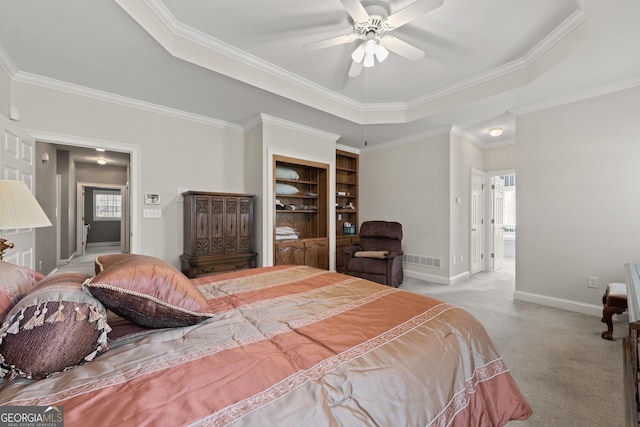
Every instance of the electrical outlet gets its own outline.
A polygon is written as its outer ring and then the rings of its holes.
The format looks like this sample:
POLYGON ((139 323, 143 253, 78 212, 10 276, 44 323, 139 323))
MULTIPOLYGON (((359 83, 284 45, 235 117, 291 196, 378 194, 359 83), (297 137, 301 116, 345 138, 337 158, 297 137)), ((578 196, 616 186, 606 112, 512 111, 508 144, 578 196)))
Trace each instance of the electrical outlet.
POLYGON ((464 258, 462 254, 460 256, 460 262, 461 264, 464 263, 464 258))
POLYGON ((598 288, 598 282, 599 278, 594 276, 589 276, 588 279, 588 287, 591 288, 598 288))
POLYGON ((453 260, 453 265, 456 265, 456 258, 454 255, 453 260))

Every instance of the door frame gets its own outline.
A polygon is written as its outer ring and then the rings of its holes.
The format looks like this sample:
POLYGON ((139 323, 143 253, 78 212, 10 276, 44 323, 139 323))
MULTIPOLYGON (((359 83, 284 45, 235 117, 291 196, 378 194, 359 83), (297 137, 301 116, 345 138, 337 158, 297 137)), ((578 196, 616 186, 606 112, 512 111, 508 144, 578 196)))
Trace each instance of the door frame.
POLYGON ((102 148, 107 150, 128 153, 130 157, 129 180, 129 192, 128 196, 129 202, 129 233, 130 253, 140 253, 141 249, 141 170, 141 148, 136 145, 104 140, 100 140, 73 136, 56 134, 42 131, 27 129, 26 131, 36 140, 53 144, 65 145, 89 148, 102 148))
POLYGON ((485 229, 486 221, 483 219, 486 218, 485 206, 486 190, 485 192, 486 182, 486 173, 478 169, 472 168, 471 172, 469 198, 470 198, 469 209, 469 274, 472 275, 486 269, 486 257, 483 255, 486 253, 485 240, 486 231, 485 229), (481 186, 480 195, 477 200, 480 205, 477 210, 481 217, 479 226, 474 227, 473 221, 474 209, 474 177, 480 177, 482 182, 481 186), (474 267, 474 254, 474 232, 477 233, 475 238, 480 240, 478 246, 481 251, 481 260, 478 267, 474 267))
POLYGON ((492 246, 491 250, 490 271, 497 271, 503 268, 504 264, 504 181, 499 175, 495 175, 490 178, 491 186, 491 222, 490 220, 492 246))

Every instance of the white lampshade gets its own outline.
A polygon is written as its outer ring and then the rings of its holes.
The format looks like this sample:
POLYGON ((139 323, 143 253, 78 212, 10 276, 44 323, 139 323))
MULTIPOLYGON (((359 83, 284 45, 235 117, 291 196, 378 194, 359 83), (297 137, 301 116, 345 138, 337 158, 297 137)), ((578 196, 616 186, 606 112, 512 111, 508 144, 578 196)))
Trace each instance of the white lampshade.
POLYGON ((375 40, 373 39, 368 39, 365 43, 365 48, 364 46, 365 51, 368 55, 372 55, 376 52, 377 44, 375 40))
POLYGON ((379 62, 383 62, 388 56, 389 55, 389 51, 383 46, 381 44, 377 44, 375 52, 375 55, 379 62))
POLYGON ((34 228, 51 226, 52 224, 25 183, 21 181, 16 181, 0 180, 0 229, 34 228))
POLYGON ((367 53, 364 58, 363 65, 363 67, 367 68, 372 67, 375 65, 374 55, 372 54, 367 53))
POLYGON ((357 63, 361 63, 364 57, 365 53, 364 43, 357 47, 351 55, 353 60, 357 63))

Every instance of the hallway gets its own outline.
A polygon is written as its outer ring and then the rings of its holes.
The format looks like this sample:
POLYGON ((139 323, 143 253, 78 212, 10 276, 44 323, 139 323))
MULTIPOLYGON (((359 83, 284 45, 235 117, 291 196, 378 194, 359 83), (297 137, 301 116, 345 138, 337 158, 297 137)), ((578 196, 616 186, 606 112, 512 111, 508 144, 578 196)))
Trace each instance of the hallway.
POLYGON ((67 264, 58 265, 56 269, 48 275, 72 272, 82 273, 93 276, 95 273, 95 260, 97 256, 107 254, 121 253, 120 246, 88 246, 84 255, 80 255, 75 257, 67 264))

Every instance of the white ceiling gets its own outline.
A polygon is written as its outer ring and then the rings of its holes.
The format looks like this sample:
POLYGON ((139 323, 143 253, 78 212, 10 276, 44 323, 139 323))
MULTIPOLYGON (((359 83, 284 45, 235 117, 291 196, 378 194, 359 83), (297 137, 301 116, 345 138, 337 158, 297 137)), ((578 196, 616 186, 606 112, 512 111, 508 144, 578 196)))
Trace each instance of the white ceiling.
MULTIPOLYGON (((426 52, 425 57, 415 63, 392 52, 388 59, 354 78, 347 76, 356 42, 317 50, 304 49, 305 44, 351 33, 354 24, 340 1, 260 0, 209 1, 183 0, 118 0, 114 1, 58 0, 0 0, 0 63, 13 79, 75 90, 86 87, 97 94, 109 94, 208 118, 242 129, 253 124, 260 113, 339 135, 341 144, 362 148, 366 126, 368 147, 400 142, 453 127, 486 147, 515 141, 515 121, 512 113, 560 99, 570 99, 640 83, 640 0, 444 0, 443 5, 390 33, 426 52), (496 125, 506 128, 501 138, 488 137, 488 130, 496 125)), ((362 1, 363 5, 378 5, 393 13, 415 2, 411 0, 362 1)))

